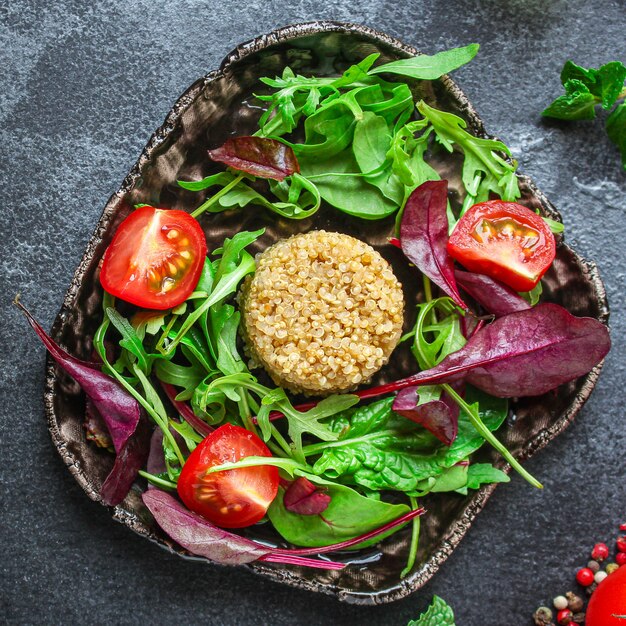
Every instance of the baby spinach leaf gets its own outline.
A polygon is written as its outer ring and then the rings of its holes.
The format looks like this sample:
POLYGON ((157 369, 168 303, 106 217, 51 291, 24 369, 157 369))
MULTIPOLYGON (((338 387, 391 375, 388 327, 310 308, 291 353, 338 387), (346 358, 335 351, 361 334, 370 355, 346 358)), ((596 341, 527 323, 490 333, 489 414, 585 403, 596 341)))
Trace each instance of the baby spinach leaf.
POLYGON ((464 309, 468 309, 457 288, 454 273, 454 263, 447 251, 448 232, 447 203, 447 181, 428 181, 423 183, 412 193, 407 201, 402 218, 400 229, 400 239, 403 253, 421 271, 451 297, 457 305, 464 309))
MULTIPOLYGON (((316 477, 308 476, 317 484, 322 487, 330 498, 328 506, 322 513, 315 515, 307 515, 297 514, 288 510, 284 502, 284 488, 280 486, 278 495, 268 509, 268 516, 273 525, 282 537, 291 544, 308 547, 328 546, 343 541, 355 538, 380 527, 405 514, 410 510, 408 506, 401 504, 391 504, 362 496, 352 488, 316 477)), ((379 536, 359 546, 364 547, 380 541, 385 535, 379 536)))
POLYGON ((386 160, 386 156, 391 144, 391 135, 386 121, 381 117, 370 111, 363 112, 363 117, 357 121, 354 131, 353 150, 355 158, 361 172, 366 173, 375 171, 385 164, 386 160))
POLYGON ((328 159, 310 159, 302 160, 302 175, 315 183, 323 199, 333 206, 350 215, 368 220, 381 219, 397 211, 399 205, 385 196, 380 189, 366 180, 361 173, 351 150, 349 149, 328 159))
POLYGON ((434 80, 466 64, 476 56, 480 44, 470 44, 470 45, 440 52, 433 55, 420 55, 384 64, 369 70, 368 74, 392 73, 417 79, 434 80))
POLYGON ((274 179, 279 181, 299 171, 299 165, 296 157, 292 149, 280 141, 262 137, 241 136, 229 138, 223 145, 216 149, 207 151, 212 160, 221 162, 232 168, 258 177, 274 179))

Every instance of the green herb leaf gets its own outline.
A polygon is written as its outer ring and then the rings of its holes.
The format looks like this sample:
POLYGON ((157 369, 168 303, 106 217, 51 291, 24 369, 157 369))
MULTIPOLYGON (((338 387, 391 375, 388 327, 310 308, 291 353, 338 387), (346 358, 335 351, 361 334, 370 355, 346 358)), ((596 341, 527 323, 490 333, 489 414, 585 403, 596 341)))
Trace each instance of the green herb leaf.
POLYGON ((466 64, 476 56, 480 44, 470 44, 470 45, 440 52, 433 55, 420 55, 388 63, 369 70, 370 75, 385 73, 397 74, 417 79, 434 80, 466 64))
POLYGON ((407 626, 455 626, 455 621, 454 614, 451 608, 444 600, 437 596, 434 596, 431 604, 425 613, 422 614, 417 620, 413 620, 408 623, 407 626))
POLYGON ((479 463, 475 464, 471 464, 468 471, 467 482, 467 487, 471 489, 478 489, 482 484, 497 483, 505 483, 510 482, 510 478, 507 474, 487 463, 479 463))
MULTIPOLYGON (((362 535, 396 519, 410 510, 408 506, 401 504, 392 504, 379 500, 372 499, 362 495, 350 487, 307 474, 306 478, 322 488, 331 499, 329 505, 321 515, 302 515, 291 512, 286 509, 283 502, 284 488, 279 488, 279 492, 268 510, 268 517, 277 531, 288 543, 305 547, 318 547, 330 545, 362 535)), ((381 535, 358 546, 363 547, 379 542, 385 535, 381 535)), ((397 532, 396 527, 390 532, 397 532)))
POLYGON ((608 117, 606 121, 606 127, 607 133, 610 139, 619 149, 621 153, 623 169, 626 170, 626 103, 622 103, 614 109, 614 110, 608 117))
POLYGON ((571 120, 594 119, 596 115, 595 112, 595 106, 598 101, 596 97, 588 91, 575 90, 565 95, 559 97, 549 106, 542 112, 542 116, 565 120, 571 120))

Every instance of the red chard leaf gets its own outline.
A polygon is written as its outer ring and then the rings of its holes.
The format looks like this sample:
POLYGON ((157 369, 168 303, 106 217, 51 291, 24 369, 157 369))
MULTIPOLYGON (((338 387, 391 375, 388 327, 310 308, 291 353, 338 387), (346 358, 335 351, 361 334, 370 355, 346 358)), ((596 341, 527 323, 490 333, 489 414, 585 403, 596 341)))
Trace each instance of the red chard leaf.
POLYGON ((605 357, 610 348, 610 339, 607 327, 594 318, 576 317, 557 304, 544 303, 529 309, 504 316, 485 326, 471 337, 463 348, 447 357, 435 367, 401 380, 357 393, 362 398, 373 397, 411 386, 463 380, 496 397, 537 396, 587 373, 605 357))
POLYGON ((232 168, 258 177, 282 181, 286 177, 300 171, 299 164, 292 148, 275 139, 250 136, 231 137, 219 148, 208 151, 210 158, 215 161, 221 162, 232 168))
POLYGON ((136 429, 141 414, 139 405, 136 400, 125 391, 117 382, 101 371, 99 364, 83 361, 72 356, 57 344, 44 330, 24 306, 20 302, 16 302, 50 354, 64 371, 74 378, 91 401, 107 425, 115 449, 118 454, 126 442, 136 429))
POLYGON ((468 309, 459 292, 455 281, 453 260, 447 252, 448 233, 447 202, 447 180, 427 181, 415 189, 408 199, 403 214, 400 229, 400 240, 402 249, 406 257, 422 272, 443 290, 461 308, 468 309))
POLYGON ((190 511, 172 496, 158 489, 153 489, 142 494, 143 501, 154 517, 159 526, 176 542, 191 553, 224 565, 240 565, 258 560, 331 570, 342 569, 345 564, 305 558, 296 551, 274 549, 215 526, 199 515, 190 511))
POLYGON ((87 397, 85 415, 85 419, 83 423, 83 427, 86 432, 86 436, 87 440, 92 442, 98 447, 113 450, 113 444, 105 422, 91 400, 87 397))
POLYGON ((498 317, 531 308, 529 302, 509 287, 485 275, 456 270, 454 274, 458 285, 464 290, 486 310, 498 317))
POLYGON ((286 509, 291 512, 302 515, 317 515, 326 510, 331 500, 330 496, 326 494, 323 490, 304 477, 299 477, 288 486, 284 495, 283 502, 286 509))
POLYGON ((443 443, 449 447, 456 438, 458 430, 459 407, 444 393, 440 400, 434 400, 418 405, 419 397, 416 387, 409 387, 399 391, 392 405, 393 411, 427 429, 443 443))
POLYGON ((113 468, 105 480, 99 492, 103 503, 109 506, 115 506, 124 500, 136 478, 140 469, 144 466, 148 457, 150 447, 151 427, 147 420, 142 416, 134 433, 124 444, 117 454, 113 468))

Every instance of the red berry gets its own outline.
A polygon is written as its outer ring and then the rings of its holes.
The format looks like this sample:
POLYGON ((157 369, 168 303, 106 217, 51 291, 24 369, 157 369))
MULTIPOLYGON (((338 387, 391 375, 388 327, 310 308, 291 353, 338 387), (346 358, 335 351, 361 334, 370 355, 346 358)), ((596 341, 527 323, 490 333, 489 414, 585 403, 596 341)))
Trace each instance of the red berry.
POLYGON ((556 618, 558 624, 565 626, 571 623, 573 616, 573 612, 569 609, 563 609, 558 612, 556 618))
POLYGON ((624 523, 620 525, 620 531, 626 531, 626 523, 624 523))
POLYGON ((617 538, 616 544, 617 550, 622 553, 626 553, 626 536, 622 536, 617 538))
POLYGON ((620 566, 626 565, 626 552, 618 552, 616 555, 615 559, 616 563, 620 566))
POLYGON ((576 579, 579 584, 585 587, 590 586, 594 581, 594 573, 591 569, 587 568, 581 568, 576 575, 576 579))
POLYGON ((597 560, 595 561, 601 562, 608 558, 609 554, 609 550, 608 546, 604 543, 597 543, 593 548, 591 555, 592 559, 597 560))

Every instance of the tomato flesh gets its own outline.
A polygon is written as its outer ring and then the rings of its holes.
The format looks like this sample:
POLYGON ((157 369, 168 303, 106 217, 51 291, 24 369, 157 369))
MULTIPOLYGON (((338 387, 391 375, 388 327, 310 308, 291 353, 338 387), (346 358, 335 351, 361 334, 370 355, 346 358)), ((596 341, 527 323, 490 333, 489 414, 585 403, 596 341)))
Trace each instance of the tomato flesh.
POLYGON ((207 252, 206 238, 198 222, 184 211, 158 209, 144 205, 136 210, 121 223, 105 253, 100 276, 101 284, 106 291, 123 300, 143 308, 163 310, 179 305, 191 294, 198 282, 207 252))
POLYGON ((249 456, 261 456, 272 457, 269 449, 256 435, 245 429, 231 424, 226 424, 207 436, 194 450, 185 463, 178 481, 178 494, 187 507, 222 528, 239 528, 249 526, 261 520, 278 492, 279 479, 278 468, 271 466, 259 466, 229 470, 208 474, 207 470, 214 466, 229 462, 234 462, 249 456))
POLYGON ((477 204, 470 208, 459 221, 449 239, 447 248, 450 255, 468 270, 490 276, 521 292, 528 291, 534 288, 553 262, 556 252, 556 246, 554 236, 545 222, 541 217, 529 209, 516 203, 495 200, 477 204))
POLYGON ((592 595, 587 610, 584 623, 588 626, 624 626, 626 623, 626 566, 622 565, 619 569, 612 573, 600 583, 592 595))

